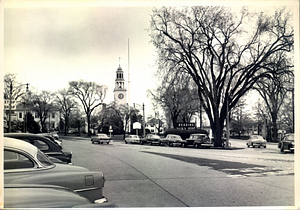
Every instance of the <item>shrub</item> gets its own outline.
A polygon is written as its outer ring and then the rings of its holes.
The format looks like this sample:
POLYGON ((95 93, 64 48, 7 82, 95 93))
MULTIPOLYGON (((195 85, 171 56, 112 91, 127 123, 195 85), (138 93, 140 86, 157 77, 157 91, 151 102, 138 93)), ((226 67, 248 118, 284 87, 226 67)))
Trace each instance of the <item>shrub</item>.
POLYGON ((190 137, 191 134, 199 133, 202 134, 207 134, 209 133, 205 130, 200 129, 184 130, 180 129, 176 129, 172 128, 174 129, 169 129, 165 130, 164 135, 165 138, 168 134, 173 134, 180 135, 183 140, 184 140, 190 137))

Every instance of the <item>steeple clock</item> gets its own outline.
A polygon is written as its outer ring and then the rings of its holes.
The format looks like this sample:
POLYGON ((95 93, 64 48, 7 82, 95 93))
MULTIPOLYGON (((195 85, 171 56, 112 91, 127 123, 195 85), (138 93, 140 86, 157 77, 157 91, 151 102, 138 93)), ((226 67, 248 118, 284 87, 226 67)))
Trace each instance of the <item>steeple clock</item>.
POLYGON ((115 86, 114 91, 114 101, 118 104, 125 104, 127 103, 126 94, 127 91, 124 84, 125 83, 124 74, 124 73, 119 63, 119 66, 116 72, 115 86))

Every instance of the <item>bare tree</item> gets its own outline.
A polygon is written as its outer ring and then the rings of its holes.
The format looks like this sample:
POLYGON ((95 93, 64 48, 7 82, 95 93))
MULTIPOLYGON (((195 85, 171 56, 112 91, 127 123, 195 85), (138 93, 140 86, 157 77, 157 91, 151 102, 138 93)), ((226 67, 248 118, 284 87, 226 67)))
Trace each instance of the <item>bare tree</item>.
POLYGON ((40 120, 42 132, 47 132, 46 121, 50 114, 50 110, 51 112, 55 106, 54 106, 52 98, 53 98, 53 94, 51 92, 47 91, 42 91, 41 93, 37 94, 36 93, 31 95, 30 96, 30 103, 29 105, 31 110, 37 113, 40 120))
MULTIPOLYGON (((6 115, 8 115, 8 132, 11 132, 11 112, 13 104, 16 106, 18 100, 24 96, 26 92, 25 93, 24 85, 17 81, 16 79, 16 75, 11 73, 8 73, 4 75, 4 92, 5 106, 6 115)), ((30 84, 24 84, 26 85, 27 85, 26 90, 28 90, 28 85, 30 84)))
POLYGON ((284 9, 277 10, 273 16, 269 16, 263 13, 253 16, 249 15, 246 9, 242 9, 238 16, 231 12, 229 7, 214 7, 209 6, 205 7, 198 7, 164 8, 158 9, 154 9, 151 19, 151 25, 149 31, 154 45, 157 49, 159 69, 163 71, 171 72, 178 71, 187 73, 196 84, 200 101, 209 119, 214 136, 214 142, 215 146, 222 146, 222 142, 221 138, 227 113, 234 107, 239 100, 247 91, 251 89, 258 79, 270 76, 270 64, 267 59, 273 54, 282 51, 290 52, 293 47, 293 37, 294 33, 292 28, 289 24, 290 16, 286 13, 284 9), (251 20, 256 17, 256 21, 251 20))
POLYGON ((149 92, 153 99, 155 103, 160 105, 164 110, 167 118, 171 119, 173 129, 177 127, 177 123, 179 119, 183 122, 189 122, 191 117, 193 116, 198 109, 198 105, 197 101, 199 100, 196 92, 190 81, 190 78, 185 75, 180 75, 180 71, 179 74, 170 75, 172 74, 166 74, 163 79, 160 86, 154 91, 149 91, 149 92))
POLYGON ((277 52, 272 56, 270 58, 270 63, 274 63, 269 67, 273 69, 270 75, 272 77, 266 78, 260 78, 254 86, 254 89, 257 90, 263 99, 269 112, 271 116, 272 128, 272 141, 277 142, 278 140, 278 124, 277 126, 278 115, 286 97, 288 90, 284 87, 293 85, 293 77, 294 77, 289 60, 286 57, 285 53, 281 52, 277 52))
POLYGON ((105 85, 99 85, 93 82, 88 82, 81 80, 77 81, 73 81, 69 82, 70 92, 76 96, 81 102, 83 106, 85 114, 86 114, 88 127, 88 136, 91 136, 90 126, 92 112, 103 103, 104 98, 105 99, 107 88, 105 85))
POLYGON ((69 127, 69 119, 71 111, 78 106, 77 102, 73 99, 70 91, 66 89, 62 89, 62 90, 57 91, 55 99, 56 104, 59 106, 60 110, 62 113, 64 121, 64 134, 67 135, 69 127))

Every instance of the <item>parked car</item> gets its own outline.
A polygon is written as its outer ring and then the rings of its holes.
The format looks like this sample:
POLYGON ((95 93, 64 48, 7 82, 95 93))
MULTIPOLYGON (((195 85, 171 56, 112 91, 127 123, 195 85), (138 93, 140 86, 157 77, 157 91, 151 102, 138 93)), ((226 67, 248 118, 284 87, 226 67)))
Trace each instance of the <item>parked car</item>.
POLYGON ((111 142, 111 138, 108 136, 106 136, 108 135, 103 133, 100 133, 96 134, 97 135, 91 137, 91 140, 93 144, 96 142, 98 142, 98 144, 102 144, 104 143, 109 144, 111 142))
POLYGON ((143 144, 147 143, 151 145, 155 144, 159 145, 163 145, 162 144, 160 136, 159 136, 155 134, 147 134, 145 138, 141 139, 141 144, 143 144))
POLYGON ((183 141, 180 135, 173 134, 169 134, 165 137, 167 138, 162 139, 162 142, 172 147, 173 146, 182 146, 182 144, 186 141, 183 141))
POLYGON ((136 143, 140 144, 140 137, 137 135, 129 135, 129 136, 125 138, 125 142, 126 144, 129 143, 136 143))
POLYGON ((214 142, 209 137, 207 134, 193 134, 189 137, 192 138, 194 140, 193 144, 195 148, 209 147, 213 147, 214 146, 214 142))
POLYGON ((72 189, 81 196, 86 197, 90 202, 99 203, 107 202, 107 199, 103 195, 103 189, 105 181, 103 173, 90 171, 86 168, 67 164, 54 163, 41 151, 36 147, 29 143, 15 139, 4 137, 4 186, 11 184, 32 184, 55 185, 72 189))
POLYGON ((266 148, 266 145, 267 141, 265 140, 264 139, 262 136, 258 135, 251 135, 249 139, 246 144, 248 148, 249 147, 252 146, 253 148, 257 146, 258 147, 264 146, 262 147, 266 148))
POLYGON ((27 208, 66 208, 112 208, 117 207, 117 205, 109 202, 103 203, 93 203, 72 190, 71 189, 58 186, 51 185, 21 184, 23 185, 14 184, 10 185, 4 185, 4 208, 27 208))
POLYGON ((42 135, 42 136, 46 137, 52 141, 56 144, 62 149, 62 141, 58 140, 58 138, 55 138, 54 135, 53 135, 50 133, 38 133, 38 135, 42 135))
MULTIPOLYGON (((184 141, 182 145, 183 147, 192 146, 194 147, 195 145, 194 146, 195 139, 196 141, 199 137, 199 135, 201 136, 204 134, 202 133, 193 133, 195 134, 191 134, 190 137, 185 140, 184 141)), ((205 135, 207 135, 206 132, 205 135)))
POLYGON ((289 150, 290 152, 294 152, 294 133, 290 133, 292 134, 286 134, 283 138, 278 144, 278 148, 280 148, 280 151, 283 152, 286 150, 289 150))
POLYGON ((71 158, 72 160, 72 152, 66 151, 61 149, 57 144, 53 143, 53 141, 48 139, 48 138, 41 135, 36 134, 24 133, 5 133, 4 136, 6 137, 18 139, 28 142, 39 148, 40 150, 49 156, 53 157, 62 161, 66 163, 72 163, 71 158))

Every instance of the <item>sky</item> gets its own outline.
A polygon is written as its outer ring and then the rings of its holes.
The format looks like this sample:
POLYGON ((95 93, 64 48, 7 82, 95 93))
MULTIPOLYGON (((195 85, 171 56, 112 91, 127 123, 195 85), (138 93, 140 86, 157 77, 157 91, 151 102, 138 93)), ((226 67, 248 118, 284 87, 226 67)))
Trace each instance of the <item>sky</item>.
POLYGON ((68 87, 69 81, 82 79, 86 81, 92 81, 108 87, 107 95, 104 102, 108 103, 113 101, 113 90, 115 83, 116 71, 120 64, 124 72, 126 87, 130 93, 130 103, 145 104, 151 103, 147 98, 147 89, 154 88, 156 81, 154 75, 156 70, 155 63, 155 50, 150 41, 150 37, 146 30, 150 24, 151 7, 106 7, 98 6, 58 5, 49 4, 45 6, 13 6, 4 10, 4 66, 5 72, 15 73, 19 82, 30 83, 30 88, 38 92, 44 90, 54 91, 68 87), (130 73, 130 86, 128 89, 128 73, 130 73))
MULTIPOLYGON (((30 88, 38 92, 44 90, 54 91, 68 87, 68 82, 81 79, 94 82, 98 84, 105 85, 109 88, 104 103, 113 102, 113 90, 115 83, 116 71, 120 64, 123 70, 126 82, 125 86, 130 92, 130 104, 146 104, 146 110, 151 107, 151 101, 147 94, 147 89, 154 89, 158 82, 154 75, 157 69, 155 62, 156 58, 155 49, 146 30, 150 25, 150 18, 153 6, 172 5, 172 1, 165 2, 159 1, 122 1, 12 1, 6 4, 4 11, 4 73, 16 73, 18 82, 30 83, 30 88), (128 73, 130 73, 130 86, 128 86, 128 73)), ((229 5, 240 9, 240 5, 233 1, 229 5)), ((203 5, 205 5, 205 1, 197 1, 203 5)), ((263 7, 261 0, 259 5, 263 7)))

